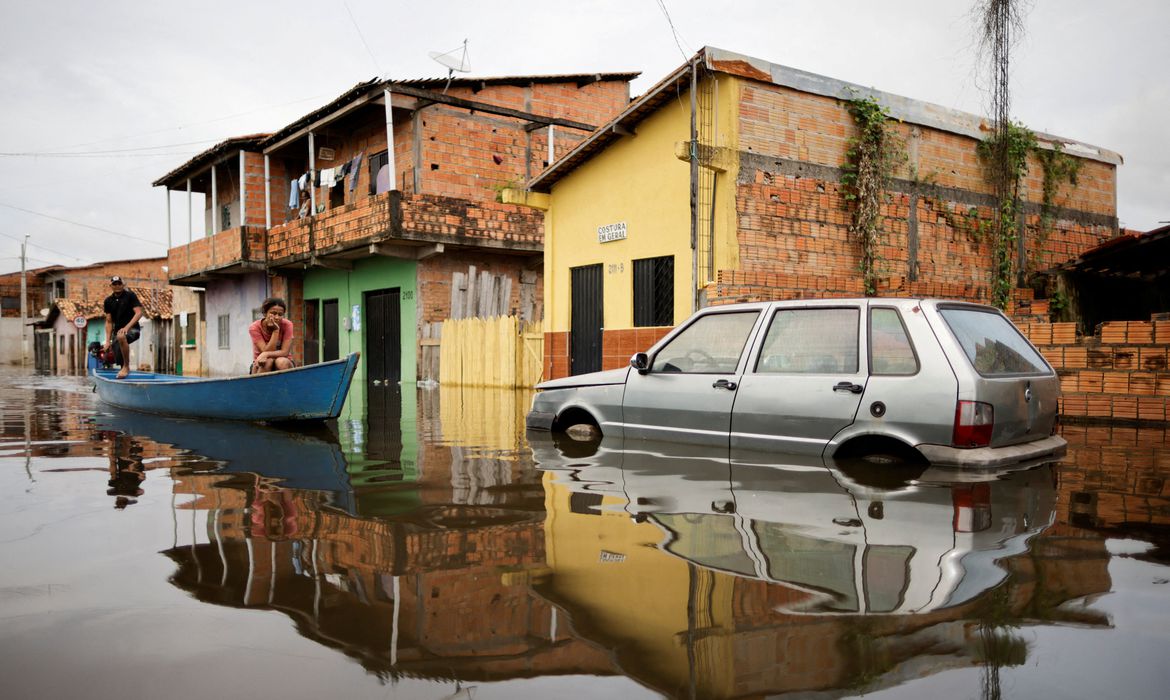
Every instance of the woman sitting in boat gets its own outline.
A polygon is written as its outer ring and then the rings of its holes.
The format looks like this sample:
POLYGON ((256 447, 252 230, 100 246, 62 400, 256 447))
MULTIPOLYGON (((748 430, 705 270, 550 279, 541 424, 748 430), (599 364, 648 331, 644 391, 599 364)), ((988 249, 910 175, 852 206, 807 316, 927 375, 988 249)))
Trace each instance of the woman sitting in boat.
POLYGON ((270 297, 263 302, 262 309, 264 316, 250 325, 249 332, 253 346, 254 360, 250 370, 253 374, 289 369, 294 366, 292 358, 293 324, 286 317, 286 304, 282 298, 270 297))

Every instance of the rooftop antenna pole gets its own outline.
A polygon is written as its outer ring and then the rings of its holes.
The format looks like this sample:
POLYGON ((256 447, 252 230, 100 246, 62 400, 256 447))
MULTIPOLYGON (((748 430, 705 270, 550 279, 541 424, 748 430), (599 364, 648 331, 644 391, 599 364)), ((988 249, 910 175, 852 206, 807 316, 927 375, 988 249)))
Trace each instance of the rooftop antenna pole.
POLYGON ((428 53, 429 57, 448 68, 448 75, 443 94, 446 94, 452 80, 454 72, 458 72, 465 73, 470 72, 471 68, 467 47, 468 41, 466 38, 461 46, 446 52, 437 52, 433 51, 428 53))

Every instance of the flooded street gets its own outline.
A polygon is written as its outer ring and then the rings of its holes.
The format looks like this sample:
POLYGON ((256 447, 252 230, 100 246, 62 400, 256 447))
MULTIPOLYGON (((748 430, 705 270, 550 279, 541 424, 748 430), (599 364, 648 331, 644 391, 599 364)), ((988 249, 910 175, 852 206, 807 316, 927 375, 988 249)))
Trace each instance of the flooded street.
POLYGON ((711 454, 659 444, 586 443, 523 431, 530 393, 477 389, 355 388, 341 420, 308 434, 252 425, 180 421, 112 409, 98 403, 85 378, 41 376, 0 369, 0 684, 6 697, 365 697, 440 698, 649 697, 983 697, 1162 698, 1170 681, 1170 446, 1162 429, 1064 426, 1070 452, 1063 462, 988 476, 874 465, 800 462, 763 454, 711 454))

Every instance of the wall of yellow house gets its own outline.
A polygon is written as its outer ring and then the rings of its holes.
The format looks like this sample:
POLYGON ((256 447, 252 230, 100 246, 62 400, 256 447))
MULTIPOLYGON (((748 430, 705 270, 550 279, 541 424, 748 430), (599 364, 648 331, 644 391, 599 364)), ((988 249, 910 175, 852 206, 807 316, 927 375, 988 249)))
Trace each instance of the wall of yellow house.
POLYGON ((597 514, 573 512, 569 503, 573 491, 557 480, 554 472, 544 473, 547 516, 545 523, 546 561, 553 573, 547 585, 554 602, 565 607, 570 614, 581 617, 579 629, 604 630, 607 638, 592 640, 619 648, 618 661, 642 679, 678 687, 688 682, 691 653, 704 676, 701 684, 708 690, 724 687, 724 692, 703 694, 725 695, 731 685, 734 667, 732 594, 735 579, 696 566, 694 579, 686 561, 658 549, 667 534, 652 522, 635 523, 622 507, 627 501, 619 495, 606 495, 597 514), (694 615, 698 631, 691 652, 687 649, 688 601, 692 586, 697 587, 694 615))
MULTIPOLYGON (((692 273, 690 189, 690 163, 675 157, 676 144, 688 141, 690 131, 690 92, 686 89, 636 126, 636 135, 623 137, 553 185, 545 221, 545 333, 570 331, 570 268, 602 263, 605 329, 632 328, 633 259, 673 255, 675 259, 675 324, 692 313, 692 273), (625 223, 626 239, 599 243, 599 227, 625 223)), ((719 174, 716 190, 716 245, 717 265, 723 266, 736 259, 735 230, 735 169, 719 174)), ((718 81, 717 133, 719 145, 734 149, 738 141, 737 126, 738 81, 720 73, 709 79, 718 81)))

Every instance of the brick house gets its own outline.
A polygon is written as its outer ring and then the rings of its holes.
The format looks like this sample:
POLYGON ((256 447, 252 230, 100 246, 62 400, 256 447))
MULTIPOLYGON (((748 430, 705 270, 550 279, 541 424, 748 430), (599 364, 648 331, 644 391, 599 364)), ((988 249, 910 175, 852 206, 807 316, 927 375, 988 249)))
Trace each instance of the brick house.
MULTIPOLYGON (((623 366, 633 351, 646 348, 700 306, 743 300, 864 295, 860 248, 850 231, 851 215, 841 182, 849 139, 858 132, 848 107, 854 98, 871 97, 889 112, 907 160, 894 174, 889 201, 884 205, 877 292, 889 296, 921 295, 989 301, 993 258, 990 243, 978 234, 979 222, 990 220, 995 203, 977 151, 990 129, 982 118, 707 46, 527 185, 527 191, 509 191, 504 199, 546 209, 544 377, 551 378, 623 366)), ((1116 234, 1116 153, 1063 138, 1037 133, 1041 148, 1060 147, 1080 164, 1075 186, 1060 187, 1054 208, 1041 217, 1042 168, 1033 155, 1023 185, 1024 211, 1023 258, 1036 270, 1050 269, 1116 234)))
POLYGON ((499 191, 529 180, 628 104, 631 73, 363 82, 317 110, 271 134, 229 139, 155 182, 169 191, 200 191, 206 195, 207 236, 169 250, 171 284, 205 288, 207 339, 206 372, 215 375, 246 372, 251 355, 245 331, 262 299, 270 294, 285 297, 297 331, 293 349, 298 360, 315 363, 360 350, 364 355, 355 387, 433 378, 420 341, 438 323, 466 309, 468 280, 495 291, 490 303, 476 306, 481 313, 541 318, 543 304, 539 270, 543 239, 542 216, 529 208, 497 202, 499 191))

